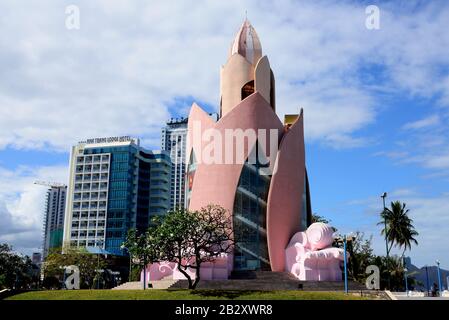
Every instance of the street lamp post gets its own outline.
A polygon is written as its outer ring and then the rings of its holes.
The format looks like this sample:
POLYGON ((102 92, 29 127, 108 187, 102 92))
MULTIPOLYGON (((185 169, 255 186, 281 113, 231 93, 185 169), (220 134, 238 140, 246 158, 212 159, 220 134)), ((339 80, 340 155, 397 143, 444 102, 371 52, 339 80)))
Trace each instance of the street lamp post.
POLYGON ((146 290, 146 268, 147 264, 146 266, 146 260, 144 256, 144 261, 143 276, 143 290, 146 290))
POLYGON ((131 282, 131 278, 132 264, 132 257, 130 252, 128 248, 123 245, 121 247, 122 250, 126 250, 128 252, 129 258, 129 271, 128 282, 131 282))
POLYGON ((428 267, 426 264, 425 268, 426 272, 426 281, 427 289, 426 287, 427 291, 427 296, 429 296, 429 290, 430 292, 429 285, 429 276, 428 271, 428 267))
POLYGON ((66 279, 66 272, 65 267, 61 267, 59 268, 63 269, 63 279, 62 288, 65 289, 66 289, 66 283, 65 285, 66 279))
POLYGON ((100 252, 102 252, 102 246, 100 250, 100 248, 103 244, 104 243, 100 240, 97 240, 96 244, 99 249, 99 252, 97 254, 97 289, 100 289, 100 271, 99 266, 100 256, 100 252))
POLYGON ((408 280, 407 273, 408 269, 406 268, 404 268, 404 272, 405 284, 405 288, 406 296, 408 296, 408 280))
MULTIPOLYGON (((387 227, 387 221, 385 216, 384 219, 384 225, 385 235, 386 253, 386 266, 387 272, 388 290, 390 287, 390 281, 389 262, 389 251, 388 246, 387 227)), ((384 214, 386 210, 386 205, 385 200, 387 196, 387 194, 385 191, 381 196, 381 197, 383 201, 383 210, 384 214)))
POLYGON ((348 285, 347 268, 347 255, 346 251, 347 245, 347 239, 345 234, 344 236, 343 242, 344 248, 344 278, 345 292, 347 295, 348 291, 348 285))
POLYGON ((442 296, 442 290, 443 292, 442 285, 441 277, 440 266, 440 261, 438 260, 436 260, 437 267, 438 279, 438 283, 440 296, 442 296))

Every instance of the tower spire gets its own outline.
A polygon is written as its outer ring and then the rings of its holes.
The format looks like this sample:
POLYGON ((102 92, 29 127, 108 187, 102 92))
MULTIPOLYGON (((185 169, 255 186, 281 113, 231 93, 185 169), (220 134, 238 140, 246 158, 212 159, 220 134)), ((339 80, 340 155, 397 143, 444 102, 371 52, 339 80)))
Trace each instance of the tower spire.
POLYGON ((242 25, 237 33, 231 46, 230 55, 231 56, 236 53, 237 53, 246 58, 247 61, 253 65, 255 65, 262 56, 262 49, 260 41, 255 29, 254 28, 246 17, 242 25))
POLYGON ((231 110, 244 99, 257 91, 271 106, 275 111, 275 106, 274 77, 267 57, 262 55, 262 49, 260 41, 256 31, 247 18, 247 12, 245 12, 246 17, 235 37, 231 45, 227 62, 221 69, 220 106, 220 116, 223 116, 231 110))

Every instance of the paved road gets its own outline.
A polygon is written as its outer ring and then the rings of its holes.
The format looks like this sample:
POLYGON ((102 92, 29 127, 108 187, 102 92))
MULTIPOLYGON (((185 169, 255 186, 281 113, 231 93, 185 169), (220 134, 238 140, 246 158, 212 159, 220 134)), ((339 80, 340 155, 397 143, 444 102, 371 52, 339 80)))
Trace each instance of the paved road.
POLYGON ((397 297, 398 300, 445 300, 449 301, 449 297, 412 297, 400 296, 402 297, 397 297))
POLYGON ((398 295, 393 293, 394 296, 399 300, 445 300, 449 301, 449 297, 413 297, 408 297, 405 295, 398 295))

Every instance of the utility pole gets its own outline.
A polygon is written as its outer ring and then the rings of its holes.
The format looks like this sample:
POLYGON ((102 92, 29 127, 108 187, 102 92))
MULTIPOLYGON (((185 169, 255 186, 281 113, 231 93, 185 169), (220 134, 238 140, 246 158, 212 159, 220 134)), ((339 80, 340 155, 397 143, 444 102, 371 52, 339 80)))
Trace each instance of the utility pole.
MULTIPOLYGON (((390 289, 390 280, 389 261, 389 251, 388 246, 387 227, 387 221, 385 216, 384 218, 384 227, 386 248, 386 265, 387 273, 388 289, 390 289)), ((386 211, 386 205, 385 200, 387 196, 387 194, 385 191, 381 196, 381 197, 383 201, 383 211, 384 215, 386 211)))

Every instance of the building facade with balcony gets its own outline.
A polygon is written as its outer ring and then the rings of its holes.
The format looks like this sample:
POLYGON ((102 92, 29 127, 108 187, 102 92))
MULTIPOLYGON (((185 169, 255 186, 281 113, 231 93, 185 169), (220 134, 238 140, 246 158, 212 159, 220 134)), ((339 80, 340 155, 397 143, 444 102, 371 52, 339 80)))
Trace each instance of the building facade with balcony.
POLYGON ((166 152, 146 150, 140 146, 138 139, 127 137, 111 137, 105 138, 89 139, 76 145, 72 149, 70 163, 70 171, 66 217, 64 225, 64 245, 69 245, 73 247, 99 248, 110 254, 121 255, 125 253, 120 247, 125 240, 128 230, 134 228, 140 231, 145 231, 148 227, 153 216, 166 214, 170 207, 170 190, 171 164, 170 157, 166 152))
POLYGON ((162 128, 161 141, 161 149, 167 151, 170 155, 172 163, 171 168, 171 192, 170 199, 171 209, 175 209, 177 207, 185 207, 185 162, 187 130, 187 118, 174 119, 172 118, 167 122, 165 127, 162 128))
POLYGON ((64 221, 67 187, 65 186, 52 186, 47 190, 46 201, 43 225, 43 250, 42 255, 45 260, 51 250, 59 248, 62 246, 62 241, 64 221))

